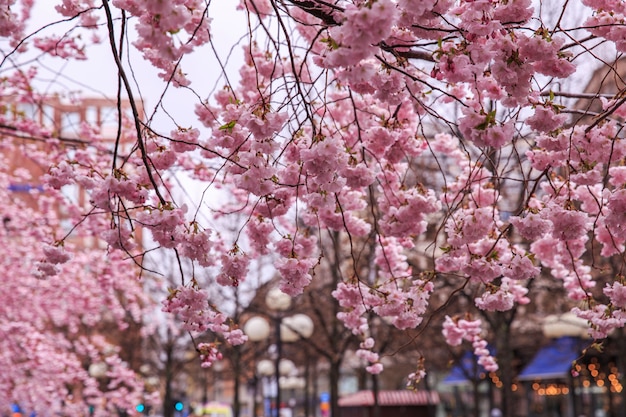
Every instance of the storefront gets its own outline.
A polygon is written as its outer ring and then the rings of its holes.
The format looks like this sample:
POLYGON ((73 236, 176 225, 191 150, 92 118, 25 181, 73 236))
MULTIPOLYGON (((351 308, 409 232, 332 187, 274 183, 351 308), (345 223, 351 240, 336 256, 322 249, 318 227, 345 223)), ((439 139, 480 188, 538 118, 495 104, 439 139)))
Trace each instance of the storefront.
MULTIPOLYGON (((445 378, 438 384, 438 390, 441 395, 441 406, 443 414, 448 417, 463 417, 472 415, 489 416, 493 401, 494 381, 492 381, 493 374, 491 375, 481 366, 477 364, 477 358, 473 353, 468 351, 462 357, 451 369, 445 378)), ((493 353, 494 349, 489 349, 493 353)))
POLYGON ((594 351, 583 355, 583 350, 589 346, 591 341, 575 337, 567 336, 554 339, 540 350, 518 376, 518 381, 524 386, 529 408, 529 417, 572 417, 585 416, 598 417, 619 415, 617 410, 623 410, 622 385, 619 372, 614 359, 609 353, 594 351))
POLYGON ((377 393, 377 402, 371 389, 350 394, 339 399, 339 405, 342 417, 371 417, 375 415, 382 417, 435 417, 436 408, 439 403, 439 396, 437 392, 433 391, 424 391, 402 390, 389 391, 384 390, 377 393), (374 410, 375 404, 379 407, 379 412, 375 414, 374 410))
POLYGON ((527 366, 519 374, 517 380, 523 388, 526 395, 529 417, 549 416, 554 417, 575 417, 580 415, 575 398, 574 376, 572 372, 572 366, 580 356, 583 346, 583 340, 577 337, 566 336, 551 340, 549 344, 541 348, 527 366))

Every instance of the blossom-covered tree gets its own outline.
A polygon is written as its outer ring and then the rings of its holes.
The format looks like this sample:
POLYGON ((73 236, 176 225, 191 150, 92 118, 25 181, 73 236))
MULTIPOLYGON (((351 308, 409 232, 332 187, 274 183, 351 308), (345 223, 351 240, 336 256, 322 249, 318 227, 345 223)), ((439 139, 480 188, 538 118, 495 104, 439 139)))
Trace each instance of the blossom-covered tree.
MULTIPOLYGON (((94 415, 100 416, 131 408, 144 400, 144 383, 135 371, 140 364, 140 352, 125 348, 125 341, 142 341, 141 332, 120 338, 120 332, 126 329, 139 329, 144 309, 148 303, 137 277, 137 270, 124 253, 86 247, 89 236, 76 232, 66 239, 68 231, 60 222, 62 216, 60 203, 66 198, 55 190, 26 186, 33 179, 28 169, 7 170, 15 163, 7 158, 7 154, 16 155, 16 148, 27 153, 32 160, 48 162, 47 157, 59 152, 50 147, 46 153, 39 147, 21 143, 24 139, 13 142, 11 135, 3 138, 0 195, 4 203, 0 212, 3 222, 0 232, 3 255, 0 261, 3 271, 0 287, 2 301, 0 305, 0 367, 0 403, 6 412, 11 402, 20 405, 23 411, 46 415, 52 410, 62 410, 82 416, 91 405, 94 415)), ((24 164, 26 158, 22 157, 17 160, 24 164)))
MULTIPOLYGON (((152 237, 154 244, 192 262, 195 268, 213 268, 216 284, 237 286, 244 282, 252 260, 271 256, 285 293, 298 296, 313 279, 326 257, 320 240, 326 231, 341 231, 348 237, 342 248, 353 262, 343 265, 334 296, 344 311, 339 315, 348 330, 362 340, 361 356, 370 359, 369 372, 381 372, 375 340, 368 338, 368 315, 377 314, 403 330, 421 326, 437 280, 444 277, 460 287, 477 285, 476 308, 499 312, 534 301, 526 296, 525 284, 543 272, 562 284, 576 314, 589 321, 591 337, 601 339, 626 322, 626 284, 622 272, 626 233, 626 148, 623 141, 624 90, 602 97, 602 108, 576 106, 576 100, 594 98, 600 91, 581 91, 590 68, 606 65, 608 78, 622 81, 615 64, 626 49, 624 42, 626 3, 615 0, 547 2, 524 0, 241 0, 237 9, 243 25, 236 25, 234 15, 222 15, 219 3, 196 0, 61 0, 36 31, 26 26, 33 0, 0 0, 0 34, 3 38, 0 89, 4 101, 43 105, 52 86, 64 87, 60 76, 43 80, 37 75, 49 62, 85 60, 94 41, 108 46, 119 95, 134 104, 130 118, 121 121, 116 146, 109 150, 89 146, 97 132, 84 129, 85 150, 74 154, 51 153, 40 156, 48 168, 45 192, 76 184, 91 197, 82 205, 65 202, 78 227, 105 240, 110 254, 133 254, 138 226, 152 237), (171 191, 180 174, 193 179, 196 207, 181 204, 171 191), (222 53, 227 34, 213 29, 224 19, 233 20, 232 30, 241 27, 239 46, 222 53), (208 211, 223 218, 233 218, 237 233, 226 233, 201 215, 208 211), (434 269, 418 270, 407 261, 418 250, 433 260, 434 269), (158 71, 160 85, 142 83, 146 64, 158 71), (153 100, 153 109, 145 117, 137 109, 142 96, 153 100), (182 100, 193 105, 194 116, 175 114, 182 100), (230 57, 240 52, 244 58, 238 72, 233 72, 230 57), (362 268, 362 253, 367 246, 369 268, 362 268), (207 79, 218 71, 220 89, 207 79), (602 276, 611 261, 611 278, 602 276)), ((183 276, 164 302, 164 309, 177 315, 188 332, 215 332, 234 345, 245 339, 191 273, 183 276)), ((484 368, 496 371, 498 364, 485 347, 484 330, 478 317, 448 317, 442 324, 448 343, 471 345, 484 368)), ((3 138, 59 143, 62 137, 25 115, 16 118, 0 117, 3 138)), ((41 238, 42 263, 34 274, 47 283, 57 278, 61 238, 41 238)), ((219 352, 204 346, 198 348, 207 366, 219 357, 219 352)), ((1 386, 4 395, 13 395, 13 385, 1 386)))

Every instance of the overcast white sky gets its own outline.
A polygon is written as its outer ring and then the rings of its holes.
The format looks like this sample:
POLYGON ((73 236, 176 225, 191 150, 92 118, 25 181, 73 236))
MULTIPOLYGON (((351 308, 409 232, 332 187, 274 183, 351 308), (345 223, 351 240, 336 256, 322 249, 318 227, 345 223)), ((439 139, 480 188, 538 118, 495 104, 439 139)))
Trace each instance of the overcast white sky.
MULTIPOLYGON (((106 37, 104 29, 101 34, 104 42, 99 45, 90 46, 87 50, 88 61, 67 61, 59 58, 49 59, 41 63, 39 76, 40 86, 51 92, 63 92, 74 91, 86 96, 115 96, 117 87, 117 72, 106 37)), ((213 1, 209 9, 211 21, 211 32, 215 46, 221 60, 225 62, 232 48, 246 31, 244 14, 235 10, 238 1, 213 1)), ((207 98, 217 83, 218 88, 223 87, 224 81, 217 79, 222 72, 210 46, 206 46, 183 60, 182 67, 193 82, 192 86, 203 100, 207 98)), ((163 92, 165 84, 157 75, 157 71, 144 61, 132 45, 130 52, 133 72, 146 106, 146 111, 150 112, 163 92)), ((198 99, 188 91, 169 87, 165 100, 166 110, 183 126, 189 126, 194 122, 193 107, 198 99)), ((37 0, 29 26, 29 33, 34 31, 49 23, 63 19, 53 8, 60 1, 37 0)), ((229 62, 229 77, 236 80, 238 67, 242 64, 242 49, 237 45, 231 55, 229 62)), ((42 31, 40 35, 61 34, 74 26, 74 22, 56 24, 42 31)), ((174 126, 162 115, 155 119, 155 127, 164 129, 168 132, 174 126)), ((134 36, 134 24, 131 20, 129 35, 131 42, 134 36)), ((103 12, 101 22, 105 22, 103 12)))

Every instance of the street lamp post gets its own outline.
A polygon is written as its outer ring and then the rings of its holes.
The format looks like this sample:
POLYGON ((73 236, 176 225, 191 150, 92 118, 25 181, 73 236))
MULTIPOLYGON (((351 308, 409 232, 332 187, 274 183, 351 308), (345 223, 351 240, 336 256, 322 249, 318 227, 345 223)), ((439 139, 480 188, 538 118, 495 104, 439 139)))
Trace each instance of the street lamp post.
POLYGON ((294 363, 287 359, 280 359, 278 381, 277 381, 275 373, 275 364, 274 360, 264 359, 257 364, 256 371, 259 376, 261 376, 261 380, 263 383, 264 398, 276 398, 276 391, 278 388, 277 382, 280 386, 280 390, 286 388, 283 380, 290 375, 292 375, 296 368, 294 363), (272 386, 270 379, 271 377, 274 383, 272 386))
MULTIPOLYGON (((274 375, 274 362, 268 359, 264 359, 259 361, 256 368, 256 373, 260 376, 262 385, 263 410, 267 406, 270 411, 272 409, 267 405, 273 395, 270 384, 271 382, 270 378, 274 375)), ((253 416, 256 417, 256 401, 253 416)))
MULTIPOLYGON (((287 376, 281 376, 281 386, 286 390, 288 390, 289 394, 288 404, 292 411, 292 416, 295 415, 295 411, 297 403, 296 391, 302 389, 306 389, 306 382, 304 378, 296 375, 291 375, 287 376)), ((307 394, 305 392, 305 397, 307 394)))
MULTIPOLYGON (((265 302, 268 308, 273 313, 270 315, 275 327, 275 346, 274 373, 276 384, 276 412, 275 417, 279 417, 281 395, 280 378, 281 372, 282 342, 294 342, 302 338, 307 338, 311 336, 313 332, 313 322, 309 317, 303 314, 298 314, 291 316, 284 316, 285 311, 289 309, 291 305, 291 297, 277 288, 272 288, 266 295, 265 302)), ((256 316, 249 319, 244 326, 244 331, 251 341, 256 342, 268 339, 271 332, 269 323, 262 317, 256 316)))

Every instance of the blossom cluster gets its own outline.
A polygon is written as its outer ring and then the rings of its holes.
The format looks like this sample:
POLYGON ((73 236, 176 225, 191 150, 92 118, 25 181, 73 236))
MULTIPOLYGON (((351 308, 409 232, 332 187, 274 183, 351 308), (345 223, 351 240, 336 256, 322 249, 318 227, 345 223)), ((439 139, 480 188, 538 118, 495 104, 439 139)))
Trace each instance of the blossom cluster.
POLYGON ((495 359, 489 351, 487 342, 481 335, 482 331, 481 326, 481 320, 454 319, 448 316, 446 316, 443 326, 443 333, 448 344, 452 346, 459 346, 463 341, 470 341, 474 350, 474 355, 478 358, 477 362, 486 370, 490 372, 494 372, 498 370, 498 366, 495 359))
POLYGON ((167 299, 163 301, 163 311, 174 314, 183 324, 183 329, 190 332, 197 333, 201 333, 209 330, 214 333, 222 336, 233 345, 238 345, 246 341, 247 338, 240 329, 233 329, 226 323, 227 317, 209 306, 208 295, 205 291, 195 288, 195 286, 181 286, 175 289, 170 290, 170 294, 167 299))
POLYGON ((180 67, 180 61, 184 55, 192 52, 194 48, 205 44, 210 40, 209 29, 209 19, 206 15, 206 7, 201 0, 189 0, 183 1, 177 0, 156 2, 147 0, 113 0, 113 5, 127 11, 138 19, 136 27, 138 38, 133 44, 142 52, 145 59, 162 71, 159 75, 167 82, 173 81, 175 86, 185 86, 190 84, 180 67), (187 39, 177 39, 183 33, 187 33, 187 39))

